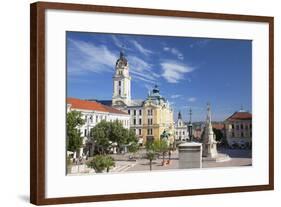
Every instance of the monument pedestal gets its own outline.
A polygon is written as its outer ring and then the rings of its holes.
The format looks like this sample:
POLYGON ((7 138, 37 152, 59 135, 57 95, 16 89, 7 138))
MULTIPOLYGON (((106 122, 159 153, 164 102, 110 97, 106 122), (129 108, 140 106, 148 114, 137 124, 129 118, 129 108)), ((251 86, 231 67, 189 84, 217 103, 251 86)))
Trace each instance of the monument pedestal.
POLYGON ((187 143, 183 143, 178 146, 179 154, 179 169, 199 168, 202 168, 202 143, 188 142, 187 143))

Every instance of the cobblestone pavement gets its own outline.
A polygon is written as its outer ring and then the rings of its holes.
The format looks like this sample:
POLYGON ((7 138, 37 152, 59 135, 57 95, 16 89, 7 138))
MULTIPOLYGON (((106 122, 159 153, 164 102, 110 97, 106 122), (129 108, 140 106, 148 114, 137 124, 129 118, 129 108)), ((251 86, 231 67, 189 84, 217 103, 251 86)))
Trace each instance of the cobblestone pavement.
MULTIPOLYGON (((230 160, 225 162, 203 161, 202 166, 203 168, 224 167, 247 166, 252 166, 252 151, 244 149, 220 149, 218 153, 223 153, 228 154, 231 158, 230 160)), ((116 173, 134 171, 149 171, 150 169, 149 161, 143 158, 146 151, 141 151, 134 156, 138 159, 133 160, 129 160, 129 155, 118 155, 114 157, 116 161, 115 163, 115 167, 110 170, 111 173, 116 173)), ((158 159, 153 160, 152 166, 152 170, 159 170, 178 169, 178 152, 174 151, 171 155, 171 159, 169 164, 162 165, 162 159, 161 155, 158 159)), ((90 174, 95 174, 94 170, 86 167, 86 165, 80 165, 78 170, 78 166, 73 166, 71 175, 90 174)), ((166 162, 168 157, 166 155, 166 162)))

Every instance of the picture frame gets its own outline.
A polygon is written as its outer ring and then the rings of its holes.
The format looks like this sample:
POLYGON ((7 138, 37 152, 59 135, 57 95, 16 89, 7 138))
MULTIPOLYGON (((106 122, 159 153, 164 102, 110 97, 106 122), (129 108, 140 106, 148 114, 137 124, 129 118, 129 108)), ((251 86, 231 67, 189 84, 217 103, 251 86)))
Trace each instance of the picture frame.
MULTIPOLYGON (((274 17, 228 14, 166 10, 139 8, 119 7, 103 6, 80 4, 56 3, 44 2, 37 2, 30 5, 30 106, 30 202, 36 205, 43 205, 73 203, 105 201, 132 199, 154 198, 195 195, 256 191, 274 190, 274 89, 274 17), (46 188, 51 186, 47 182, 46 178, 48 173, 47 169, 49 165, 48 160, 51 153, 46 153, 47 129, 46 125, 47 121, 47 104, 48 99, 47 92, 47 86, 50 84, 47 79, 48 75, 47 66, 49 63, 47 59, 47 41, 48 39, 46 34, 51 22, 47 22, 46 12, 51 10, 54 11, 89 13, 93 12, 111 15, 132 15, 143 16, 146 18, 158 17, 156 18, 176 18, 206 21, 215 20, 221 20, 225 25, 229 22, 240 22, 261 23, 266 24, 268 35, 266 40, 268 47, 266 52, 268 55, 268 67, 264 69, 267 71, 268 75, 267 85, 268 89, 268 97, 264 97, 267 101, 268 121, 265 125, 268 127, 268 131, 266 153, 267 172, 266 177, 267 182, 263 184, 258 184, 235 186, 211 187, 202 188, 180 189, 173 190, 169 189, 138 191, 127 193, 107 193, 71 196, 64 195, 64 192, 60 192, 61 196, 51 197, 46 196, 46 188)), ((57 100, 64 100, 64 96, 63 98, 57 100)), ((105 180, 105 177, 100 178, 105 180)))

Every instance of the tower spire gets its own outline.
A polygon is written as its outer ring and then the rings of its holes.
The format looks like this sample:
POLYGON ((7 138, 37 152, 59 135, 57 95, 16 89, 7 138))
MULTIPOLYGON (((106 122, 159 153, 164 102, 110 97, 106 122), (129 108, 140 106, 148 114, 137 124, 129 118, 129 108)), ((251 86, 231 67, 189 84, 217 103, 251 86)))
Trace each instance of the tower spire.
POLYGON ((192 121, 192 109, 190 107, 189 112, 189 123, 193 122, 192 121))
POLYGON ((206 118, 207 123, 211 123, 211 111, 210 104, 208 101, 207 106, 207 120, 206 118))
POLYGON ((178 114, 178 120, 182 119, 181 111, 179 111, 178 114))

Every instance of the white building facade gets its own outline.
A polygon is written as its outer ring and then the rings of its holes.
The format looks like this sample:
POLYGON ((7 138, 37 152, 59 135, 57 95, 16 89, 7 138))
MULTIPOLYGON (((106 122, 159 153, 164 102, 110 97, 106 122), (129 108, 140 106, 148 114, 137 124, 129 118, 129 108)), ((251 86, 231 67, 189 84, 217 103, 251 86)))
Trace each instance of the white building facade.
POLYGON ((90 132, 93 127, 94 127, 103 120, 109 122, 118 121, 122 124, 124 128, 129 129, 130 129, 130 115, 124 112, 108 106, 106 106, 100 103, 91 101, 87 101, 79 99, 73 98, 68 98, 67 101, 67 112, 73 111, 77 111, 81 112, 82 116, 82 117, 85 121, 85 124, 79 128, 83 138, 83 146, 79 151, 79 156, 82 156, 83 153, 86 154, 88 153, 91 154, 93 149, 91 148, 92 144, 90 141, 90 132))
POLYGON ((252 114, 248 112, 241 110, 237 112, 236 112, 224 121, 226 133, 226 138, 229 146, 232 147, 251 148, 252 144, 252 114))
POLYGON ((189 138, 188 128, 187 124, 185 124, 182 118, 181 112, 178 113, 178 118, 174 128, 175 130, 175 140, 178 141, 187 141, 189 138))

